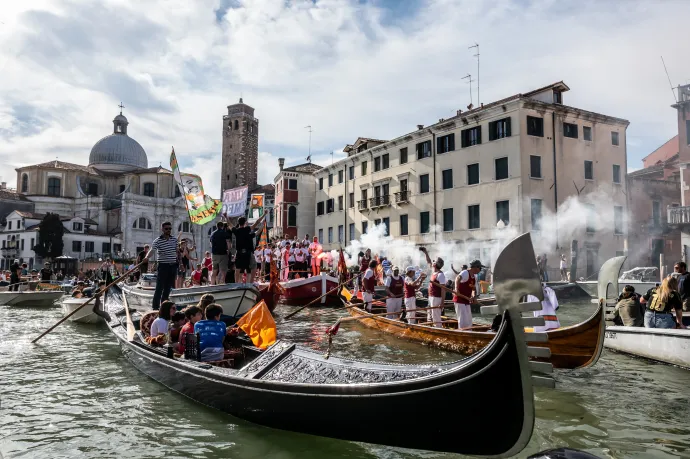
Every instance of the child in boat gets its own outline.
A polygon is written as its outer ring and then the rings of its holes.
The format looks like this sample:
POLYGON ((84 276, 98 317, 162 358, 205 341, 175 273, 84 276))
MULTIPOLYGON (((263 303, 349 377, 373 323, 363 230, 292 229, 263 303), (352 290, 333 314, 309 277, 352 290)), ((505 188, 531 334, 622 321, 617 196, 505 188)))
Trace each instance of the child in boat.
POLYGON ((200 353, 200 361, 215 361, 222 360, 224 355, 224 346, 223 344, 226 333, 226 324, 220 320, 223 310, 220 305, 213 303, 206 308, 206 319, 198 322, 194 325, 194 332, 199 334, 199 340, 198 349, 200 353))
POLYGON ((173 314, 171 319, 172 325, 170 331, 170 338, 171 342, 177 342, 182 328, 185 325, 186 319, 184 312, 178 311, 173 314))
POLYGON ((191 276, 192 284, 196 286, 201 285, 202 273, 202 265, 198 263, 197 265, 196 263, 196 269, 192 272, 191 276))
POLYGON ((162 303, 158 312, 158 318, 155 319, 151 325, 150 333, 150 337, 147 338, 147 343, 153 345, 163 345, 167 341, 168 325, 172 317, 172 311, 175 307, 175 304, 171 300, 167 300, 162 303))
POLYGON ((187 334, 194 334, 194 325, 198 322, 202 320, 203 316, 202 310, 197 306, 188 306, 184 311, 184 315, 187 321, 182 328, 179 335, 179 340, 177 350, 180 354, 184 354, 186 345, 185 342, 187 334))

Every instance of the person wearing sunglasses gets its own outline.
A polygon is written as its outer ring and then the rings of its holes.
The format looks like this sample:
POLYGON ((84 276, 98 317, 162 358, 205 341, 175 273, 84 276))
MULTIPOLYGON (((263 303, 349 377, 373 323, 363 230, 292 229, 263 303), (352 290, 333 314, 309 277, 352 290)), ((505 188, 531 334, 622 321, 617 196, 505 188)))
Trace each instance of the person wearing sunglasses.
POLYGON ((158 259, 156 288, 153 298, 152 310, 158 310, 162 301, 168 300, 171 290, 175 284, 178 267, 178 240, 172 236, 172 226, 171 222, 165 222, 161 225, 162 231, 161 235, 154 240, 151 249, 146 256, 146 260, 150 259, 154 249, 157 253, 157 258, 158 259))

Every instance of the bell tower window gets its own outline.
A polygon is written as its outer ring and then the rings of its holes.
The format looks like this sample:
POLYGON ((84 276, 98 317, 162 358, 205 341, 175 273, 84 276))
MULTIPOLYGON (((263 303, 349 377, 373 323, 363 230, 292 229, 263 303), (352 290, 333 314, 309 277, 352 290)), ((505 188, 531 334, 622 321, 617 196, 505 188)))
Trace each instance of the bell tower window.
POLYGON ((28 192, 28 175, 26 174, 22 174, 21 185, 21 192, 25 193, 28 192))
POLYGON ((143 192, 144 196, 154 197, 155 193, 155 185, 152 183, 148 182, 143 184, 143 192))
POLYGON ((236 131, 239 127, 239 125, 238 120, 235 120, 234 123, 234 128, 236 131))

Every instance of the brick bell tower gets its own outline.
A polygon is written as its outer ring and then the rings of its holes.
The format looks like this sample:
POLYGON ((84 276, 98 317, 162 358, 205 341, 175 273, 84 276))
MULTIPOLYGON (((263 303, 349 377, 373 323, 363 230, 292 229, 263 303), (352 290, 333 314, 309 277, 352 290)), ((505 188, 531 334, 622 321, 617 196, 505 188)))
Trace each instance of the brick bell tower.
POLYGON ((250 190, 257 186, 258 166, 258 130, 259 120, 254 117, 254 109, 243 102, 241 97, 239 103, 227 106, 228 114, 223 116, 222 162, 221 169, 221 197, 224 190, 248 185, 250 190))

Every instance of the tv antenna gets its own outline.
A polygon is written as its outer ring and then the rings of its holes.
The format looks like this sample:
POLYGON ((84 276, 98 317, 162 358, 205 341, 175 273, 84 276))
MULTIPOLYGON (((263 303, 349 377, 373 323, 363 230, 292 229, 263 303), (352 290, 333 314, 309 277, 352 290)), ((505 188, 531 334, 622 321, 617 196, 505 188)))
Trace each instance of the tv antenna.
POLYGON ((477 58, 477 76, 476 80, 477 84, 477 95, 478 101, 477 106, 480 106, 479 85, 479 55, 480 57, 479 50, 479 44, 475 42, 475 44, 467 48, 469 49, 476 48, 476 54, 473 56, 477 58))
POLYGON ((664 61, 663 56, 661 56, 662 63, 669 82, 670 88, 672 92, 674 99, 675 102, 678 103, 674 89, 672 84, 664 61))
POLYGON ((470 90, 469 88, 470 96, 470 107, 473 103, 472 90, 472 81, 475 81, 473 80, 472 79, 471 74, 468 73, 465 77, 462 77, 462 79, 468 79, 468 83, 470 84, 470 90))
POLYGON ((311 139, 312 129, 311 125, 309 125, 305 127, 305 129, 309 129, 309 141, 308 154, 307 161, 310 162, 311 162, 311 139))

